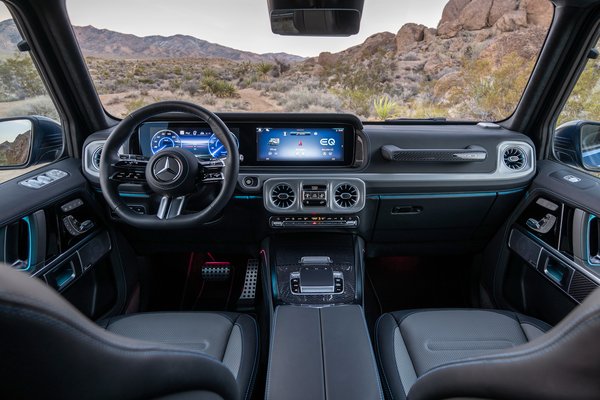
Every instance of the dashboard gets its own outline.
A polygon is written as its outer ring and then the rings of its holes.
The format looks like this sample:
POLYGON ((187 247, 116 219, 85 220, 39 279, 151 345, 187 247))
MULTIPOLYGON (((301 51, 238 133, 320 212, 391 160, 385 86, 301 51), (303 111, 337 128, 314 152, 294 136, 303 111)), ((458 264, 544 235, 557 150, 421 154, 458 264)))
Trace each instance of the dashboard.
MULTIPOLYGON (((433 237, 445 237, 450 229, 455 240, 469 241, 476 230, 494 231, 490 227, 502 222, 494 217, 515 204, 535 174, 535 150, 526 136, 495 126, 471 124, 451 125, 414 125, 363 124, 356 116, 344 114, 231 113, 219 115, 236 139, 240 156, 240 167, 236 191, 221 221, 211 226, 213 233, 221 226, 242 225, 257 229, 353 229, 382 244, 392 237, 405 243, 425 241, 433 237)), ((145 184, 144 167, 149 158, 169 147, 178 147, 191 151, 200 161, 224 158, 227 152, 208 124, 184 114, 165 114, 141 124, 120 151, 128 170, 115 178, 123 180, 121 191, 135 212, 154 214, 158 206, 155 197, 145 184)), ((110 130, 91 135, 84 144, 83 169, 89 180, 97 186, 101 150, 110 130)), ((234 233, 226 229, 227 240, 233 240, 234 233)), ((206 192, 199 200, 212 195, 206 192)))

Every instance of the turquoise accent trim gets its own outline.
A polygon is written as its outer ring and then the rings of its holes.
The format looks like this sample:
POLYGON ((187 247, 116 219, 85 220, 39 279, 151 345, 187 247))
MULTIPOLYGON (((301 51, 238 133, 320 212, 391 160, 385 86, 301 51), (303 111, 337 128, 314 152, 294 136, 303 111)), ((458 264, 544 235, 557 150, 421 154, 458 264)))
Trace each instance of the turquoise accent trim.
POLYGON ((418 199, 441 198, 451 198, 474 197, 493 197, 501 195, 508 195, 523 192, 526 188, 519 188, 517 189, 494 192, 474 192, 452 193, 418 193, 404 194, 382 195, 369 195, 368 198, 375 199, 418 199))
POLYGON ((520 188, 516 189, 503 191, 498 192, 498 195, 505 195, 514 194, 522 192, 526 190, 526 188, 520 188))
POLYGON ((60 289, 71 279, 73 275, 71 274, 69 275, 64 275, 59 277, 56 281, 56 283, 59 289, 60 289))
POLYGON ((247 195, 249 196, 243 195, 237 195, 233 197, 235 198, 233 199, 240 200, 247 200, 262 199, 262 196, 253 196, 247 195))
POLYGON ((27 216, 23 218, 23 220, 27 225, 29 241, 28 245, 29 245, 28 251, 27 268, 23 271, 28 271, 32 268, 31 261, 33 257, 34 247, 33 243, 35 239, 32 231, 31 224, 29 216, 27 216))
POLYGON ((140 193, 129 193, 121 192, 118 194, 122 197, 135 198, 149 198, 150 196, 151 195, 140 193))
MULTIPOLYGON (((120 192, 119 192, 120 197, 135 198, 149 198, 150 196, 149 194, 141 193, 120 192)), ((102 193, 101 189, 97 189, 95 190, 99 193, 102 193)))
POLYGON ((590 233, 590 228, 593 220, 597 218, 594 214, 590 214, 588 218, 587 229, 587 236, 586 234, 587 239, 585 242, 585 252, 587 253, 588 263, 593 266, 600 266, 600 263, 594 262, 592 260, 592 256, 590 253, 589 242, 591 231, 590 233))
POLYGON ((271 274, 272 284, 273 299, 278 299, 278 290, 277 277, 276 272, 272 272, 271 274))

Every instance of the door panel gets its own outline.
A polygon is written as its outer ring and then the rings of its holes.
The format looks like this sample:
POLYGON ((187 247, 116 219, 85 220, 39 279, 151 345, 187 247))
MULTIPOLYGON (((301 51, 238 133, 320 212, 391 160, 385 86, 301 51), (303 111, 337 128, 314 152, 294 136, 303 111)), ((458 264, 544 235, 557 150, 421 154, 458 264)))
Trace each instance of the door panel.
POLYGON ((124 307, 126 293, 121 288, 125 287, 118 281, 124 276, 118 269, 121 265, 111 255, 113 239, 102 218, 97 205, 81 172, 78 160, 64 160, 0 185, 0 196, 3 206, 0 212, 0 261, 45 282, 59 292, 81 311, 91 318, 99 318, 109 313, 119 311, 124 307), (48 171, 60 171, 61 178, 37 188, 32 188, 21 183, 48 171))
POLYGON ((599 227, 596 215, 600 215, 600 180, 576 170, 550 161, 538 163, 538 174, 526 198, 513 215, 505 232, 505 243, 509 248, 504 269, 494 275, 499 278, 493 284, 496 298, 501 298, 514 308, 529 315, 554 323, 561 319, 600 284, 600 266, 598 262, 599 227))

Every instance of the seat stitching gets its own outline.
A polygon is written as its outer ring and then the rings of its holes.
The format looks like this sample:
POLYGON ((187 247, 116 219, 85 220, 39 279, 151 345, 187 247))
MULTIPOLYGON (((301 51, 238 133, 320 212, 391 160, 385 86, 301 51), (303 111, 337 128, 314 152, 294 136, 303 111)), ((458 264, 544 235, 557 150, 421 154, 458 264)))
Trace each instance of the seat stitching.
MULTIPOLYGON (((51 316, 45 315, 29 309, 15 309, 0 304, 0 312, 15 315, 22 318, 38 321, 57 328, 63 331, 72 333, 81 338, 93 344, 97 342, 110 346, 120 350, 130 351, 138 353, 167 353, 196 356, 212 361, 219 362, 219 360, 207 354, 197 351, 174 348, 167 348, 153 347, 143 348, 127 347, 115 342, 110 341, 85 331, 78 327, 66 323, 51 316)), ((140 341, 132 339, 141 345, 156 344, 162 344, 159 342, 140 341)))
POLYGON ((556 339, 549 343, 543 343, 531 349, 523 350, 508 354, 495 355, 492 357, 477 358, 468 360, 463 360, 441 365, 430 370, 423 374, 422 377, 441 369, 457 366, 465 366, 488 363, 509 363, 516 360, 529 358, 539 352, 542 354, 550 352, 559 344, 565 341, 576 333, 584 328, 584 325, 591 325, 597 322, 600 322, 600 315, 598 315, 573 324, 573 326, 567 330, 567 332, 561 335, 557 335, 556 339))

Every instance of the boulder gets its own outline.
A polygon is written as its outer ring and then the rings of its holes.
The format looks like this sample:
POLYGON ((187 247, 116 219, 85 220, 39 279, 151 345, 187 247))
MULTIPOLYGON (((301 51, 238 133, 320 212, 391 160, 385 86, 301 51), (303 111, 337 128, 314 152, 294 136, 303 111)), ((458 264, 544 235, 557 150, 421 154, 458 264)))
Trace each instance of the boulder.
POLYGON ((443 9, 442 16, 438 25, 438 29, 441 25, 455 22, 458 18, 460 14, 465 7, 472 0, 450 0, 443 9))
POLYGON ((527 13, 523 10, 516 10, 505 14, 497 20, 495 26, 499 31, 504 32, 511 32, 515 31, 520 28, 527 26, 527 13))
POLYGON ((490 10, 488 18, 488 26, 493 26, 503 15, 511 12, 517 9, 518 5, 517 0, 494 0, 490 10))
POLYGON ((445 22, 439 25, 437 31, 438 36, 445 38, 451 38, 456 37, 462 28, 461 24, 456 20, 452 21, 445 22))
POLYGON ((427 28, 424 32, 424 36, 423 40, 427 42, 434 40, 437 35, 437 29, 433 28, 427 28))
POLYGON ((330 52, 323 52, 319 54, 318 59, 318 64, 325 67, 332 66, 337 64, 339 60, 339 54, 333 54, 330 52))
POLYGON ((397 34, 395 38, 397 52, 401 52, 412 49, 416 43, 424 40, 425 31, 428 29, 426 26, 412 23, 407 23, 401 27, 397 34))
POLYGON ((488 27, 488 17, 492 6, 493 0, 473 0, 465 6, 461 12, 458 19, 463 28, 463 29, 472 31, 475 30, 479 30, 488 27))
POLYGON ((554 9, 552 3, 548 0, 522 0, 520 5, 520 9, 526 11, 528 23, 533 25, 540 26, 545 28, 549 27, 553 17, 554 9))

